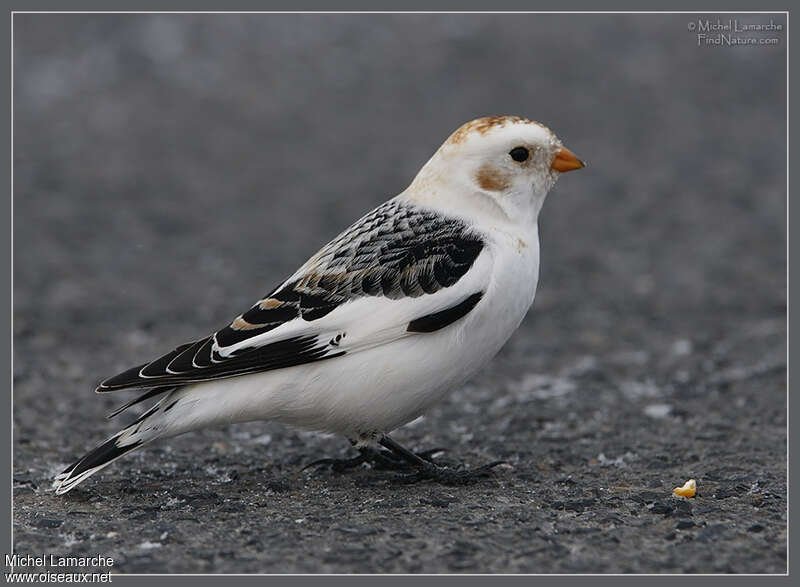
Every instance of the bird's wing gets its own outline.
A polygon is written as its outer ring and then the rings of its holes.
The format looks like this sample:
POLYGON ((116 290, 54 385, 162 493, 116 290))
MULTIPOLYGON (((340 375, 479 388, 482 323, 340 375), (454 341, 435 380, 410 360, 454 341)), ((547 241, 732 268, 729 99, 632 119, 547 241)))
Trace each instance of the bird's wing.
POLYGON ((469 312, 478 302, 490 275, 491 261, 481 235, 461 221, 396 199, 383 204, 359 220, 314 255, 297 272, 229 324, 208 337, 182 345, 155 360, 133 368, 100 383, 97 392, 134 388, 173 386, 277 369, 336 357, 382 344, 414 332, 430 332, 445 326, 469 312))

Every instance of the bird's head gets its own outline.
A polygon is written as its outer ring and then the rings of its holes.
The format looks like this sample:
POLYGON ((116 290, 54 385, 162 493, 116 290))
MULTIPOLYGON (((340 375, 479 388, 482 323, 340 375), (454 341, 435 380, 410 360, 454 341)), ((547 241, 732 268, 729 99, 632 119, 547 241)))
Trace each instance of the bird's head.
POLYGON ((461 126, 451 135, 422 169, 409 190, 412 197, 455 210, 460 206, 476 206, 485 210, 493 209, 515 221, 535 220, 548 192, 562 173, 584 167, 584 163, 565 147, 554 133, 543 124, 514 116, 494 116, 476 119, 461 126))

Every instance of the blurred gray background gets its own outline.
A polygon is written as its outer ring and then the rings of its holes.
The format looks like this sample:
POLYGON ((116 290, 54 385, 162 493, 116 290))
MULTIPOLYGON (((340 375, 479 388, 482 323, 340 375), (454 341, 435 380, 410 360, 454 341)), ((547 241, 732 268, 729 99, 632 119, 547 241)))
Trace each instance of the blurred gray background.
MULTIPOLYGON (((784 31, 776 46, 700 46, 687 25, 699 15, 16 15, 14 19, 14 436, 16 552, 110 553, 122 572, 781 572, 785 570, 786 63, 784 31), (346 454, 345 442, 272 424, 251 424, 189 435, 139 451, 62 498, 47 490, 53 473, 123 425, 102 416, 130 396, 91 394, 98 380, 218 328, 258 298, 362 213, 401 191, 448 134, 467 119, 510 113, 543 121, 590 166, 560 179, 541 215, 542 264, 537 302, 523 325, 487 371, 415 425, 397 432, 398 439, 417 448, 449 446, 443 463, 509 461, 492 479, 466 488, 398 484, 382 471, 296 473, 303 464, 322 456, 346 454), (699 497, 679 502, 669 492, 690 477, 698 478, 699 497)), ((747 15, 742 22, 769 22, 770 16, 747 15)))

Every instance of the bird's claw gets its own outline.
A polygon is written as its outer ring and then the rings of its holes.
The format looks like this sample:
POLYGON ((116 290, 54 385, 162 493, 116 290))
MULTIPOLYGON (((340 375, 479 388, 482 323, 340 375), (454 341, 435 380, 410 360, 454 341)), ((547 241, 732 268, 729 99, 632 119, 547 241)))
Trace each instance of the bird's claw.
POLYGON ((306 471, 307 469, 326 465, 329 465, 333 471, 340 472, 355 468, 368 461, 363 455, 360 455, 349 459, 329 458, 322 458, 306 465, 300 469, 300 472, 306 471))
POLYGON ((472 483, 491 474, 494 467, 501 464, 505 464, 505 461, 495 461, 473 469, 453 469, 432 464, 429 466, 423 467, 411 474, 398 477, 398 481, 402 483, 410 484, 428 480, 437 482, 446 485, 464 485, 472 483))
MULTIPOLYGON (((404 471, 415 470, 415 465, 387 450, 377 450, 365 448, 360 450, 360 454, 352 458, 322 458, 305 465, 299 472, 312 468, 322 466, 330 466, 334 472, 343 472, 357 467, 365 463, 370 465, 377 470, 387 470, 404 471)), ((423 451, 419 453, 415 453, 420 459, 433 464, 433 456, 447 450, 443 448, 439 447, 423 451)))
POLYGON ((400 471, 407 474, 399 476, 397 480, 402 483, 413 483, 428 480, 447 485, 466 485, 491 474, 492 469, 505 461, 496 461, 473 469, 451 468, 437 464, 432 456, 447 450, 439 447, 416 453, 404 448, 386 435, 380 439, 381 449, 363 447, 359 448, 359 455, 349 459, 325 458, 317 460, 305 466, 301 471, 317 466, 328 465, 336 472, 343 472, 368 462, 375 470, 389 470, 400 471))

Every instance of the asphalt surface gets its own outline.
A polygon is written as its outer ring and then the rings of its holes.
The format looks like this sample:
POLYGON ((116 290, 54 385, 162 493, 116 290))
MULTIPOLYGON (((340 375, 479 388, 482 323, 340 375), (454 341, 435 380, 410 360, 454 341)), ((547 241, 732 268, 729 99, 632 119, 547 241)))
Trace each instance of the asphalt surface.
POLYGON ((14 536, 16 553, 112 555, 118 572, 654 572, 784 572, 786 567, 785 32, 777 46, 699 46, 685 16, 406 15, 202 16, 17 15, 15 21, 14 366, 14 536), (227 323, 359 215, 403 189, 442 140, 460 123, 484 114, 515 114, 545 121, 590 167, 561 178, 541 215, 542 265, 536 303, 518 332, 486 370, 422 419, 393 435, 412 448, 448 447, 440 462, 473 467, 498 458, 507 461, 493 476, 466 487, 400 483, 392 472, 362 468, 346 473, 299 469, 319 457, 351 455, 345 440, 260 422, 189 434, 131 454, 64 497, 48 489, 55 473, 122 425, 103 416, 131 395, 91 393, 97 381, 227 323), (671 488, 696 478, 697 497, 675 498, 671 488))

